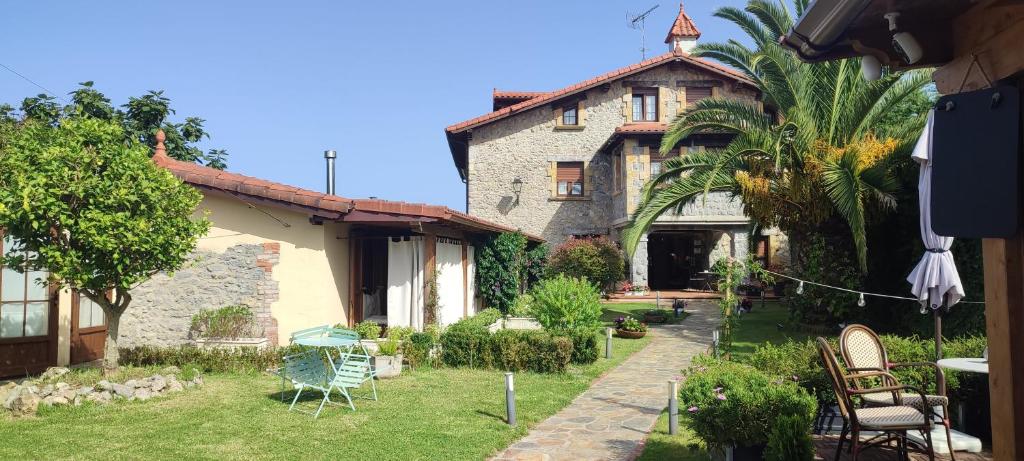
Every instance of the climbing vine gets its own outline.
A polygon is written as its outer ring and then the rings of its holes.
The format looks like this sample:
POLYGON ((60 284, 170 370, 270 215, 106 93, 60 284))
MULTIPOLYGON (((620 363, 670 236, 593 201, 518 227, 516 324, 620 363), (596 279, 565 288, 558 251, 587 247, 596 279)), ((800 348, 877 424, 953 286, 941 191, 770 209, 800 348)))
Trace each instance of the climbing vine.
POLYGON ((774 281, 772 276, 756 261, 750 256, 744 263, 731 257, 719 259, 712 267, 712 271, 718 275, 718 290, 721 294, 719 304, 722 314, 722 324, 719 339, 719 350, 727 359, 731 352, 733 340, 733 330, 737 326, 739 317, 734 314, 739 303, 738 289, 747 282, 755 281, 761 284, 770 284, 774 281))

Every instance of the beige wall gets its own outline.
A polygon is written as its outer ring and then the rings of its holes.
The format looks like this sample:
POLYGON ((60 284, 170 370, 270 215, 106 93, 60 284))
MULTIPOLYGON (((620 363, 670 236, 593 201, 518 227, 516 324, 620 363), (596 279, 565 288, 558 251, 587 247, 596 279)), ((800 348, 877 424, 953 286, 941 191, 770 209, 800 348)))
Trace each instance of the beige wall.
POLYGON ((287 344, 292 331, 314 326, 346 322, 349 284, 348 225, 340 223, 310 224, 307 215, 285 210, 263 207, 272 217, 235 198, 205 193, 199 209, 207 212, 212 225, 209 234, 199 241, 198 250, 221 252, 235 245, 280 242, 280 260, 272 270, 272 278, 279 283, 279 299, 271 305, 272 316, 277 320, 279 344, 287 344))

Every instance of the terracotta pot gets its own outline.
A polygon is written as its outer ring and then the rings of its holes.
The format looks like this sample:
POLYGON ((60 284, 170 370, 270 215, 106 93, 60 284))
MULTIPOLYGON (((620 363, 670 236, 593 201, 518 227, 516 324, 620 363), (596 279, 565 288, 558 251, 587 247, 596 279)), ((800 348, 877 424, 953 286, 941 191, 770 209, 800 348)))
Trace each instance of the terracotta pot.
POLYGON ((632 331, 628 331, 620 329, 616 329, 616 335, 622 338, 632 339, 636 339, 641 338, 645 336, 647 332, 645 331, 636 332, 632 331))

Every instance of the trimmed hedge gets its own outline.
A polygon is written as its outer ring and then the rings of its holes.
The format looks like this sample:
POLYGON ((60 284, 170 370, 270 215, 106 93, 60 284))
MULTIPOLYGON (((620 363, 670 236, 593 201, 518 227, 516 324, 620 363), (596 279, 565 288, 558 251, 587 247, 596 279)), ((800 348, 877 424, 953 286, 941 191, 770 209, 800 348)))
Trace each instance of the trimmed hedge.
POLYGON ((192 346, 166 347, 141 346, 120 349, 120 361, 121 365, 142 366, 165 366, 172 365, 184 368, 186 366, 198 368, 203 372, 259 372, 281 366, 283 356, 294 354, 304 349, 300 346, 294 346, 259 349, 251 347, 243 347, 235 349, 203 349, 192 346))
POLYGON ((449 327, 441 336, 441 360, 446 366, 457 367, 468 367, 514 371, 530 371, 546 373, 564 372, 568 367, 573 354, 573 343, 569 338, 552 335, 544 331, 530 330, 500 330, 492 335, 485 327, 467 322, 457 322, 449 327))
POLYGON ((589 328, 582 328, 558 333, 567 337, 571 340, 573 347, 571 362, 575 364, 590 364, 595 362, 599 356, 599 336, 597 331, 589 328))

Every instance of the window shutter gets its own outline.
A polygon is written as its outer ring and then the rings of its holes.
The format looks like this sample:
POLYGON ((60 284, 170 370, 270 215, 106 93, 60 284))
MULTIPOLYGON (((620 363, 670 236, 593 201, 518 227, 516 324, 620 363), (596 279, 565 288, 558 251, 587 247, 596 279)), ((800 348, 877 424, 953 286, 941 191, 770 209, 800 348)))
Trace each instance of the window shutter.
POLYGON ((714 88, 710 87, 688 87, 686 90, 686 98, 687 108, 693 108, 694 105, 701 100, 712 97, 714 88))
POLYGON ((632 116, 632 95, 630 87, 626 87, 627 91, 622 98, 622 114, 624 118, 624 123, 630 123, 632 116))
POLYGON ((676 111, 677 115, 683 112, 686 108, 686 93, 687 95, 686 87, 676 87, 676 111))
POLYGON ((668 105, 669 93, 667 88, 663 87, 658 87, 658 121, 664 123, 670 120, 668 112, 668 105))
POLYGON ((586 119, 586 113, 584 101, 580 100, 577 104, 577 122, 579 126, 584 126, 586 119))
POLYGON ((550 196, 553 197, 557 196, 557 162, 551 161, 553 162, 549 162, 548 174, 550 179, 550 196))
POLYGON ((718 98, 720 95, 720 88, 718 87, 712 87, 710 97, 714 98, 718 98))

